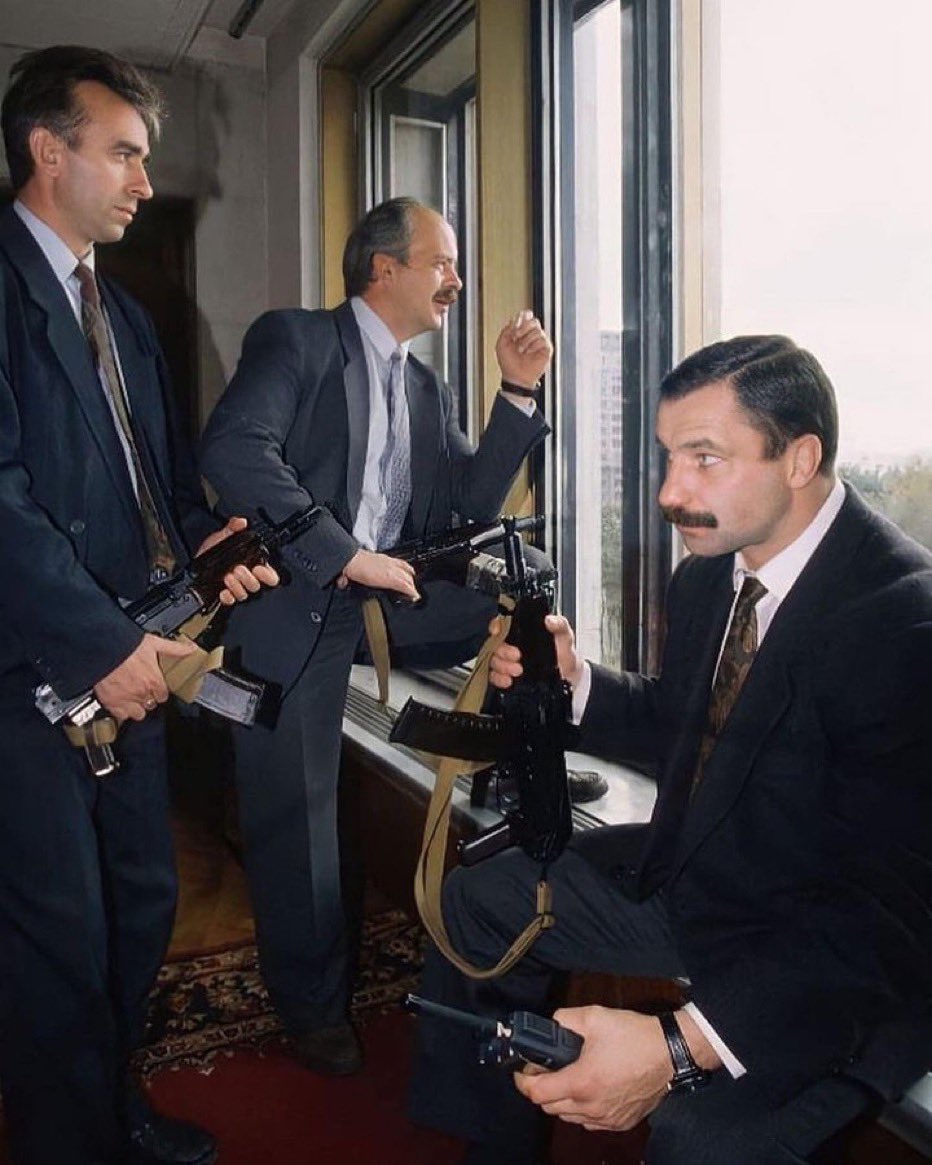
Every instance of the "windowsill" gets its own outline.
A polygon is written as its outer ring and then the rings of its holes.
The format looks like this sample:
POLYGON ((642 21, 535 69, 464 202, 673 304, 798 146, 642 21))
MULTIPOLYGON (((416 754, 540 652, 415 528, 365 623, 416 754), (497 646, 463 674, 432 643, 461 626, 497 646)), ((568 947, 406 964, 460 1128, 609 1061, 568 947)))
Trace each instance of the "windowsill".
MULTIPOLYGON (((437 707, 452 708, 455 695, 448 673, 421 674, 392 671, 388 704, 385 708, 377 702, 377 685, 373 668, 355 664, 352 671, 343 724, 343 734, 378 762, 430 793, 434 783, 434 771, 413 751, 388 743, 388 732, 399 710, 410 696, 437 707)), ((606 777, 610 788, 602 798, 573 808, 574 828, 587 829, 602 824, 638 823, 649 821, 656 795, 656 787, 653 781, 632 769, 579 753, 567 752, 567 768, 574 770, 594 770, 606 777)), ((454 792, 453 809, 473 818, 479 829, 494 824, 500 817, 495 811, 470 807, 467 781, 461 780, 454 792)))

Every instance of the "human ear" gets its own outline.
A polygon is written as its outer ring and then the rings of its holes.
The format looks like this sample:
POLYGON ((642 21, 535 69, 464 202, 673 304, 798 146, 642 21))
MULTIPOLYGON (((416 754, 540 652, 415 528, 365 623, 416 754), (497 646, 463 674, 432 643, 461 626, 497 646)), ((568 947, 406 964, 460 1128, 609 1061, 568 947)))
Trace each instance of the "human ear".
POLYGON ((391 280, 393 273, 394 261, 392 257, 383 253, 377 253, 373 256, 371 265, 373 282, 385 282, 391 280))
POLYGON ((29 149, 36 169, 54 175, 59 171, 64 148, 62 140, 45 127, 35 127, 29 134, 29 149))
POLYGON ((791 443, 790 450, 790 466, 789 483, 792 488, 803 488, 816 476, 819 470, 822 458, 822 444, 820 438, 814 434, 805 434, 791 443))

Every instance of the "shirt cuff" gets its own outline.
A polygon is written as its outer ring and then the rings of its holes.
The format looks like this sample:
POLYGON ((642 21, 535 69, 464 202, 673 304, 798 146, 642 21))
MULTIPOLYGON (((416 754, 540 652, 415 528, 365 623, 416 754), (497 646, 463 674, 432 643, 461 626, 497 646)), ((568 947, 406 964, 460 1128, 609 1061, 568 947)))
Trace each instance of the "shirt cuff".
POLYGON ((528 416, 532 415, 537 407, 536 402, 533 398, 526 397, 513 393, 508 392, 504 390, 500 390, 501 396, 505 398, 508 402, 528 416))
POLYGON ((573 724, 578 725, 582 720, 590 694, 592 674, 588 660, 584 660, 582 675, 572 691, 572 704, 571 711, 573 724))
POLYGON ((691 1017, 697 1026, 716 1052, 730 1075, 736 1079, 746 1074, 747 1070, 741 1062, 735 1057, 718 1035, 714 1029, 695 1004, 690 1002, 685 1005, 684 1009, 691 1017))

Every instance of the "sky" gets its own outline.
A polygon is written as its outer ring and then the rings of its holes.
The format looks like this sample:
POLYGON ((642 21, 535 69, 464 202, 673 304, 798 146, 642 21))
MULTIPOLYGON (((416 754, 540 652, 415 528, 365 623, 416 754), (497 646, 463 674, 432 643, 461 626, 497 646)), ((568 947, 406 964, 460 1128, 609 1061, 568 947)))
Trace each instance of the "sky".
POLYGON ((932 100, 928 47, 932 40, 932 1, 900 0, 882 7, 864 0, 720 0, 722 48, 720 88, 722 335, 756 331, 782 331, 814 352, 836 385, 842 426, 841 459, 874 465, 895 463, 916 455, 932 456, 932 394, 928 385, 932 328, 932 100))
MULTIPOLYGON (((871 466, 901 463, 917 455, 932 458, 932 392, 928 386, 932 329, 932 86, 927 47, 932 43, 932 0, 900 0, 882 7, 867 0, 720 0, 705 7, 719 19, 707 24, 706 35, 719 39, 718 103, 702 110, 707 133, 716 141, 721 171, 713 172, 715 151, 705 154, 705 183, 719 183, 721 198, 718 256, 708 251, 705 262, 720 264, 721 302, 709 306, 719 315, 721 336, 752 332, 783 332, 811 350, 824 365, 838 393, 841 422, 841 459, 871 466)), ((602 330, 620 330, 620 151, 602 145, 620 140, 618 4, 599 9, 579 32, 590 102, 582 120, 592 119, 592 136, 582 146, 593 153, 596 183, 584 208, 598 238, 598 320, 602 330)), ((717 67, 715 54, 705 55, 705 68, 717 67)))

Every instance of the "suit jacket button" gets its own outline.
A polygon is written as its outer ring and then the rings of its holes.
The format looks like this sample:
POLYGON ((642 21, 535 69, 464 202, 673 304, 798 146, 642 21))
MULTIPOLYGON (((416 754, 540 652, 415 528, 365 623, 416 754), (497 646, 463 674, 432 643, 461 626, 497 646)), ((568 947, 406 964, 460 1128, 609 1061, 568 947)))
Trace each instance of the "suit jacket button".
POLYGON ((86 526, 84 521, 80 519, 75 519, 70 522, 68 529, 69 528, 70 533, 76 536, 82 534, 85 530, 86 526))
POLYGON ((310 614, 311 621, 316 624, 321 623, 322 617, 320 613, 316 611, 312 611, 310 614))

